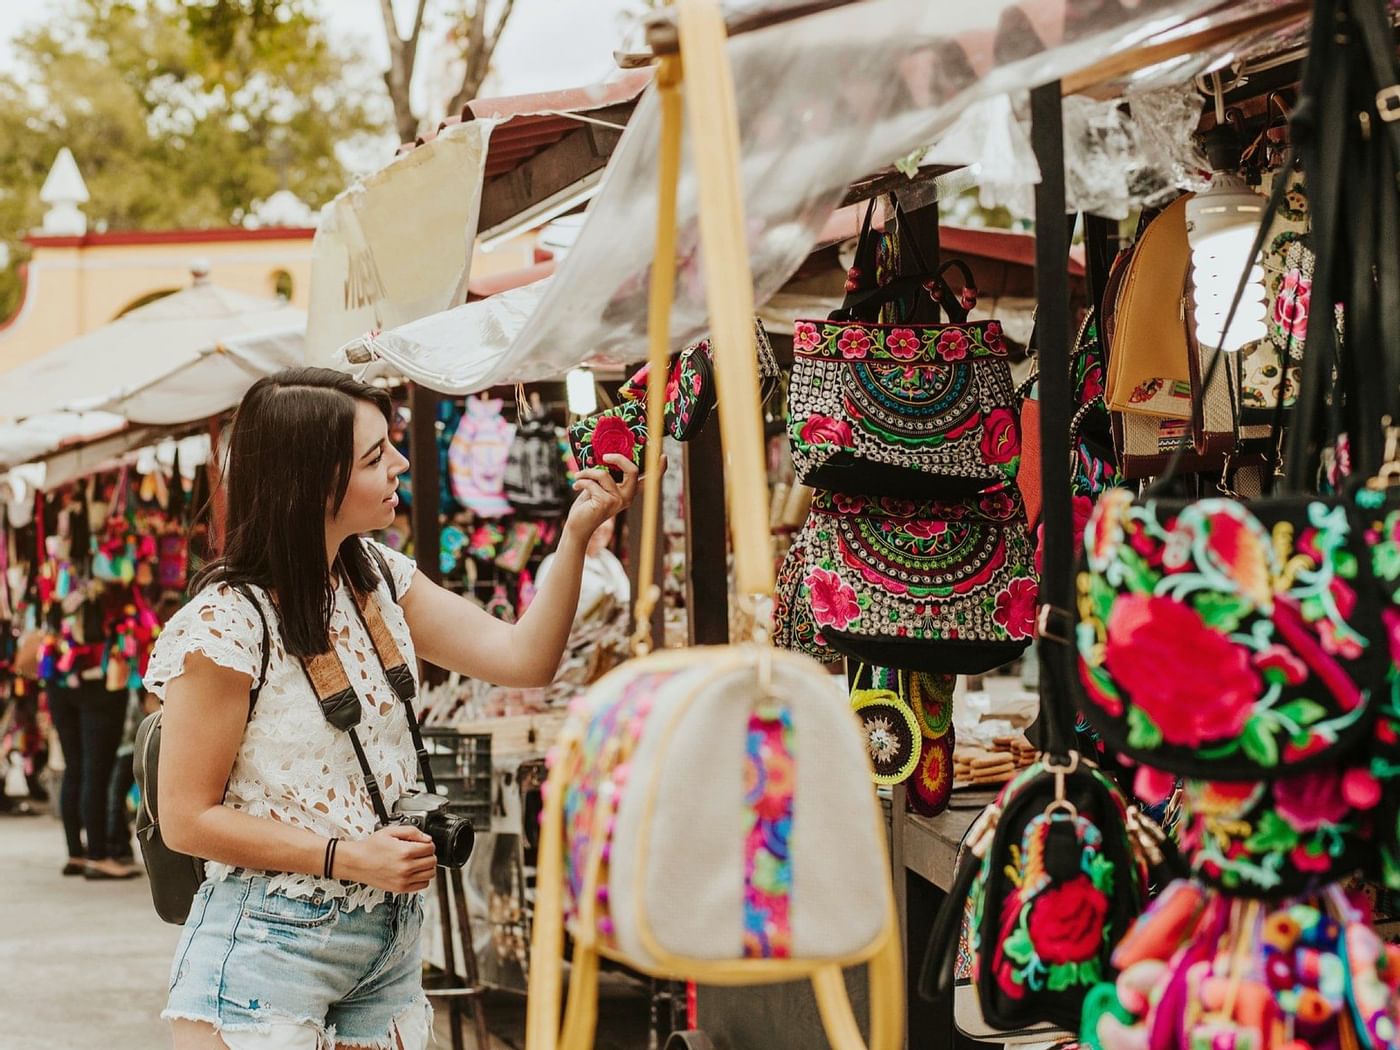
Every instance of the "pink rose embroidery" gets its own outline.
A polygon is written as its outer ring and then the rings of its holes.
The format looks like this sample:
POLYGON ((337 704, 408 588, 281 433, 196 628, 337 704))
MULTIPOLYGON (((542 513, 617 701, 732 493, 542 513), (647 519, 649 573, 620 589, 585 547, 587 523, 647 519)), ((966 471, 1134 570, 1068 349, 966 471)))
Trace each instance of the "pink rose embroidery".
POLYGON ((954 361, 963 359, 968 355, 969 341, 962 331, 955 328, 948 328, 941 332, 936 343, 936 352, 943 359, 947 361, 954 361))
POLYGON ((1007 347, 1002 326, 998 321, 989 321, 986 326, 984 332, 984 342, 989 349, 998 354, 1006 352, 1007 347))
POLYGON ((871 346, 871 337, 862 327, 846 327, 838 338, 837 345, 845 359, 863 359, 867 356, 871 346))
POLYGON ((911 360, 920 354, 920 341, 915 331, 907 328, 895 328, 887 336, 886 347, 892 357, 902 360, 911 360))
POLYGON ((1035 580, 1027 578, 1019 578, 1012 581, 1007 588, 997 595, 993 619, 1013 639, 1027 638, 1033 634, 1035 627, 1038 586, 1035 580))
POLYGON ((817 325, 808 321, 794 321, 793 344, 797 352, 812 351, 821 345, 822 339, 817 325))
POLYGON ((842 631, 854 620, 860 617, 860 610, 855 589, 846 584, 833 572, 822 569, 815 569, 805 578, 804 583, 808 590, 814 621, 820 627, 829 627, 842 631))
POLYGON ((1019 456, 1021 447, 1019 431, 1014 415, 1007 408, 997 408, 988 413, 982 420, 982 431, 981 452, 985 463, 994 465, 1007 463, 1019 456))
POLYGON ((847 448, 853 446, 853 434, 850 425, 843 421, 820 415, 812 415, 803 425, 800 432, 800 439, 808 445, 819 446, 823 445, 847 448))
POLYGON ((1246 649, 1206 626, 1194 609, 1165 597, 1135 594, 1118 597, 1109 617, 1104 664, 1120 688, 1157 726, 1168 743, 1196 749, 1206 742, 1235 737, 1243 730, 1261 690, 1261 682, 1246 649))
POLYGON ((930 519, 914 519, 905 524, 904 530, 907 534, 917 539, 930 539, 945 532, 948 528, 945 521, 930 519))
POLYGON ((864 510, 867 501, 865 497, 858 495, 851 495, 843 493, 834 493, 833 498, 833 505, 838 512, 849 514, 856 514, 864 510))
POLYGON ((1296 345, 1305 342, 1310 303, 1311 281, 1296 270, 1289 270, 1285 275, 1274 303, 1273 318, 1286 337, 1290 337, 1296 345))

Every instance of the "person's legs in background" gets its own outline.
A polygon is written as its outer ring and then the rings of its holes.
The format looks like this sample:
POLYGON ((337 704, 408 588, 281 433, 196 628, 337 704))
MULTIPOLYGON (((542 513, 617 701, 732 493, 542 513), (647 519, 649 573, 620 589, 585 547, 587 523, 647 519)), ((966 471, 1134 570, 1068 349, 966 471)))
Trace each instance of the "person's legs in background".
POLYGON ((63 752, 64 770, 60 795, 60 810, 68 846, 68 860, 62 869, 64 875, 84 874, 86 855, 82 838, 81 789, 84 764, 78 691, 51 687, 47 691, 49 711, 63 752))
POLYGON ((83 823, 87 838, 87 870, 84 874, 89 878, 127 878, 138 873, 134 870, 113 860, 108 838, 109 799, 113 773, 126 715, 126 693, 110 693, 101 680, 80 685, 79 707, 84 759, 81 801, 83 823))
POLYGON ((114 860, 129 864, 134 860, 134 851, 128 807, 128 796, 134 783, 134 754, 129 747, 121 747, 118 751, 110 784, 108 805, 107 840, 109 853, 114 860))

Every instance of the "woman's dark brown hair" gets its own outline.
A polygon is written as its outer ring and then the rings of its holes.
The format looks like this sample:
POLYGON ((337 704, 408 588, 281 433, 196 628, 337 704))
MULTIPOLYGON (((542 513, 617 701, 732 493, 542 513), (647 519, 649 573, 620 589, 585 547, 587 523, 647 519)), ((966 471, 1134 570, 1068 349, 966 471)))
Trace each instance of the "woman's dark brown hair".
MULTIPOLYGON (((196 591, 209 583, 254 584, 267 590, 277 599, 283 643, 290 654, 301 658, 330 650, 329 624, 335 596, 326 549, 325 523, 328 506, 338 513, 345 497, 356 458, 354 431, 357 401, 369 403, 390 419, 392 407, 388 394, 340 372, 321 368, 296 368, 261 379, 248 390, 238 408, 231 428, 226 471, 227 515, 223 556, 205 567, 192 587, 196 591)), ((356 590, 367 591, 377 586, 377 571, 359 536, 351 536, 339 547, 339 571, 356 590)))

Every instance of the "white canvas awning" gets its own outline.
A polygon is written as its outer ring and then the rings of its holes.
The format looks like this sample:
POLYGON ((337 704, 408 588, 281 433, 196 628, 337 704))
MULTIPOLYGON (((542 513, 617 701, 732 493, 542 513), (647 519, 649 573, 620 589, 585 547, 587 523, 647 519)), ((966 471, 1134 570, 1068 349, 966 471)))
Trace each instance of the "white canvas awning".
POLYGON ((361 334, 399 325, 463 301, 475 238, 492 120, 479 120, 448 126, 431 141, 400 156, 383 169, 355 184, 322 209, 314 241, 307 362, 325 364, 342 343, 361 334))
POLYGON ((305 313, 281 301, 250 296, 198 280, 192 286, 133 311, 46 354, 0 374, 0 419, 21 421, 68 412, 112 412, 131 423, 165 425, 194 421, 232 408, 255 379, 303 362, 305 313))

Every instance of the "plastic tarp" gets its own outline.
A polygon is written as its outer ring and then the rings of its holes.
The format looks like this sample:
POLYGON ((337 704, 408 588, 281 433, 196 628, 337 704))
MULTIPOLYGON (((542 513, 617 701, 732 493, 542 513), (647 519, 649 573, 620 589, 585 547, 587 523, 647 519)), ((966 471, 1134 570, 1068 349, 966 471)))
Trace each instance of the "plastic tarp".
POLYGON ((112 411, 132 423, 166 425, 194 421, 231 408, 257 378, 303 362, 305 313, 279 300, 251 296, 198 281, 186 289, 148 304, 0 375, 0 419, 23 420, 65 412, 112 411))
MULTIPOLYGON (((988 0, 975 4, 931 4, 924 0, 869 0, 736 36, 729 43, 739 113, 744 190, 756 300, 761 305, 794 273, 852 182, 928 147, 970 103, 1065 77, 1168 34, 1195 32, 1279 5, 1275 2, 1219 4, 1219 0, 1143 0, 1136 4, 1081 5, 1067 24, 1067 5, 1043 0, 988 0)), ((376 357, 409 377, 444 393, 464 394, 500 383, 555 377, 590 359, 618 364, 644 357, 648 268, 653 245, 659 108, 654 90, 646 92, 630 121, 574 245, 553 279, 357 340, 341 348, 337 363, 354 367, 376 357)), ((679 198, 679 272, 671 341, 679 348, 706 328, 703 282, 699 267, 694 173, 687 144, 679 198)))
POLYGON ((399 156, 386 167, 352 186, 323 208, 314 239, 307 363, 326 363, 344 342, 365 332, 396 326, 464 301, 481 200, 488 145, 494 120, 481 119, 448 126, 430 141, 399 156))

